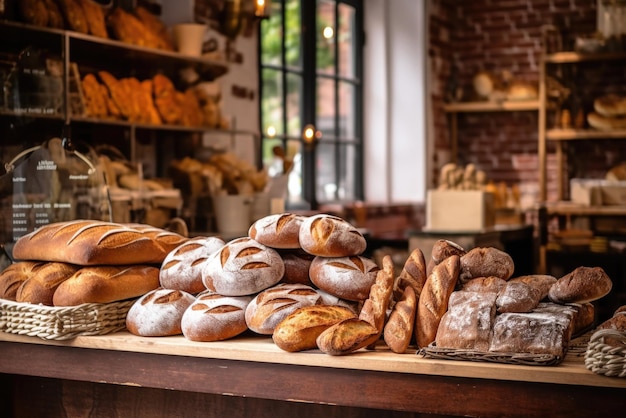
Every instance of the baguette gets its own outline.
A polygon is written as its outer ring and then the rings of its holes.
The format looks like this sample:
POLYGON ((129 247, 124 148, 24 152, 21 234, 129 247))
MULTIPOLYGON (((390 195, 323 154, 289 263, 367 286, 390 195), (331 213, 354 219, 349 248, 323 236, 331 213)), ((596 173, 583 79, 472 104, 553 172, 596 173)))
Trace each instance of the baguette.
POLYGON ((427 278, 427 268, 423 252, 419 248, 415 248, 411 253, 407 259, 400 274, 396 279, 394 286, 394 300, 400 300, 403 296, 404 291, 407 286, 413 287, 415 298, 418 299, 422 291, 425 282, 427 278))
POLYGON ((388 347, 395 353, 404 353, 407 349, 413 336, 413 332, 417 307, 417 299, 412 286, 405 287, 402 299, 395 305, 384 328, 383 335, 384 340, 388 347))
POLYGON ((68 263, 52 262, 48 262, 43 265, 30 277, 23 282, 18 289, 16 295, 16 301, 20 302, 52 306, 53 302, 53 295, 60 284, 71 277, 80 267, 68 263))
POLYGON ((28 261, 22 261, 13 263, 6 267, 0 274, 0 298, 8 300, 15 301, 17 292, 22 283, 30 277, 35 272, 43 266, 46 262, 28 261))

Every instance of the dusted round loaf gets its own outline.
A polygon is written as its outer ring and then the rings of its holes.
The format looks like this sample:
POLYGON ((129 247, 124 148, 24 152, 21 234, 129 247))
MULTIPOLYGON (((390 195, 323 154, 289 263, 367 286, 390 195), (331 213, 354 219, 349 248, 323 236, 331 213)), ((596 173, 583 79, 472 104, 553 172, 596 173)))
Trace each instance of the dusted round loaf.
POLYGON ((30 277, 35 272, 45 264, 45 262, 31 261, 21 261, 10 264, 0 274, 0 298, 15 301, 17 291, 21 284, 30 277))
POLYGON ((262 244, 273 248, 288 249, 295 249, 300 248, 299 237, 300 228, 305 218, 304 216, 297 215, 289 213, 281 213, 267 216, 257 220, 251 226, 248 233, 250 238, 254 239, 262 244))
POLYGON ((202 237, 189 240, 181 245, 167 255, 161 267, 159 279, 162 287, 169 289, 178 289, 192 294, 196 294, 206 290, 202 280, 202 269, 207 258, 214 252, 220 249, 226 243, 218 237, 202 237))
POLYGON ((358 255, 364 252, 366 248, 366 241, 363 235, 352 225, 348 222, 338 217, 326 214, 318 214, 306 218, 300 228, 299 239, 300 245, 304 251, 317 256, 330 257, 343 257, 347 256, 358 255))
POLYGON ((509 254, 494 247, 477 247, 472 249, 460 258, 460 267, 459 280, 463 283, 473 278, 480 277, 487 277, 491 276, 498 277, 504 280, 508 280, 514 273, 514 262, 509 254))
POLYGON ((147 293, 141 297, 132 305, 127 314, 126 321, 126 326, 129 332, 136 335, 143 336, 168 336, 181 334, 181 322, 183 315, 186 310, 195 300, 194 296, 184 291, 168 289, 158 288, 147 293))
POLYGON ((224 296, 207 290, 197 295, 196 299, 183 314, 181 325, 183 335, 189 340, 203 342, 224 340, 235 337, 248 329, 245 319, 245 311, 253 296, 224 296))
POLYGON ((556 303, 578 303, 591 302, 601 298, 608 294, 612 287, 612 282, 610 278, 601 267, 587 267, 581 266, 557 280, 551 287, 548 295, 550 300, 556 303))
POLYGON ((53 295, 60 284, 71 277, 80 267, 72 264, 56 262, 48 262, 36 270, 29 278, 22 282, 16 293, 15 301, 20 302, 46 305, 51 307, 53 303, 53 295))
POLYGON ((507 281, 500 278, 491 276, 492 277, 478 277, 471 279, 466 282, 461 286, 461 290, 465 291, 476 292, 487 292, 498 293, 506 287, 507 281))
POLYGON ((205 263, 202 273, 202 280, 207 289, 226 296, 236 296, 253 295, 278 283, 284 275, 284 263, 277 251, 258 242, 248 237, 242 237, 226 243, 221 249, 211 254, 205 263))
POLYGON ((306 306, 318 305, 322 303, 322 297, 312 287, 300 284, 280 284, 263 291, 256 295, 246 308, 245 317, 248 328, 259 334, 269 335, 273 334, 275 327, 285 318, 297 309, 306 306))
POLYGON ((500 313, 512 312, 519 313, 529 312, 537 307, 541 298, 541 294, 539 290, 523 282, 508 282, 504 288, 498 295, 496 301, 497 311, 500 313))
POLYGON ((376 279, 376 274, 380 269, 374 261, 368 258, 361 256, 337 257, 332 258, 316 256, 311 264, 310 271, 311 280, 315 286, 331 294, 343 299, 355 301, 360 301, 368 298, 370 290, 376 279))
POLYGON ((279 254, 283 260, 285 267, 284 275, 281 282, 288 283, 299 283, 311 286, 314 284, 311 281, 309 272, 311 264, 315 256, 312 255, 300 249, 279 250, 279 254))
POLYGON ((513 278, 508 281, 511 282, 521 282, 527 284, 532 287, 536 289, 540 292, 540 300, 545 299, 548 295, 549 291, 552 286, 557 280, 554 276, 542 274, 534 274, 530 275, 526 275, 513 278))

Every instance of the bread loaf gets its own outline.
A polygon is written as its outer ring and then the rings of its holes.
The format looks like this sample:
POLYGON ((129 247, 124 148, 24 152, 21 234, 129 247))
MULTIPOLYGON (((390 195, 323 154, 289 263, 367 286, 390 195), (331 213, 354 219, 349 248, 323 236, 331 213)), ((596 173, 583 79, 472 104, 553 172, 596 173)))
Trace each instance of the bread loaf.
POLYGON ((578 303, 591 302, 601 298, 608 294, 612 287, 612 282, 610 278, 601 267, 589 267, 581 266, 557 280, 551 287, 548 295, 550 300, 556 303, 578 303))
POLYGON ((125 300, 139 297, 159 287, 159 269, 155 267, 138 265, 134 266, 89 266, 81 268, 68 279, 59 285, 53 296, 53 306, 73 306, 85 303, 107 303, 125 300))
POLYGON ((438 264, 450 256, 455 255, 461 257, 466 254, 467 251, 462 247, 456 243, 449 240, 441 239, 436 241, 431 250, 431 257, 435 264, 438 264))
POLYGON ((347 318, 355 318, 356 314, 346 307, 322 305, 313 305, 299 308, 286 317, 276 326, 272 335, 272 339, 277 346, 283 350, 290 352, 295 352, 317 348, 316 338, 325 330, 331 326, 347 318))
POLYGON ((159 278, 161 286, 168 289, 174 289, 184 291, 193 294, 197 294, 207 289, 202 281, 202 272, 205 262, 211 254, 217 251, 226 244, 224 241, 217 237, 200 237, 188 241, 182 244, 168 254, 161 266, 159 278))
POLYGON ((183 315, 186 310, 195 300, 194 296, 184 291, 159 288, 148 292, 135 301, 127 313, 126 324, 128 331, 135 335, 152 337, 177 335, 182 333, 181 324, 183 315))
POLYGON ((516 312, 520 313, 525 312, 529 312, 535 308, 536 308, 539 303, 541 295, 540 291, 522 282, 516 282, 512 283, 508 282, 504 288, 499 292, 496 300, 496 304, 498 313, 512 312, 516 312))
POLYGON ((263 291, 256 295, 247 307, 245 313, 245 318, 248 328, 259 334, 268 335, 273 334, 275 327, 290 314, 299 308, 306 306, 318 305, 322 303, 322 298, 314 289, 308 286, 299 284, 279 284, 263 291))
POLYGON ((285 283, 298 283, 313 286, 309 273, 311 264, 315 256, 312 255, 300 249, 289 249, 285 250, 277 250, 282 259, 284 264, 284 274, 281 281, 285 283))
POLYGON ((15 301, 36 304, 41 304, 49 306, 53 306, 53 295, 60 284, 71 277, 77 271, 79 267, 71 264, 56 262, 48 262, 43 265, 21 284, 17 291, 15 301))
POLYGON ((18 239, 13 248, 13 256, 19 260, 56 261, 79 265, 122 265, 145 264, 161 264, 168 252, 165 248, 143 232, 120 224, 89 220, 77 220, 48 224, 18 239))
POLYGON ((549 291, 552 286, 557 280, 554 276, 542 274, 534 274, 530 275, 526 275, 513 278, 508 281, 511 282, 521 282, 526 284, 538 290, 540 294, 540 300, 547 298, 549 291))
POLYGON ((427 279, 418 302, 418 308, 415 326, 415 335, 417 343, 419 347, 426 347, 435 340, 440 321, 447 310, 449 297, 454 290, 459 277, 460 265, 460 258, 456 255, 452 255, 434 267, 432 272, 427 279))
POLYGON ((471 279, 466 282, 461 286, 461 290, 465 291, 476 292, 486 292, 499 293, 506 287, 507 281, 500 278, 491 276, 492 277, 479 277, 471 279))
POLYGON ((608 94, 603 96, 596 98, 593 103, 594 110, 599 114, 606 117, 617 117, 626 115, 626 96, 622 96, 615 94, 608 94))
POLYGON ((577 311, 574 317, 574 321, 572 333, 575 337, 576 336, 580 335, 590 329, 593 325, 595 321, 595 306, 590 302, 580 304, 571 304, 575 306, 577 311))
MULTIPOLYGON (((152 239, 161 246, 162 246, 167 254, 174 250, 179 246, 190 239, 177 233, 160 228, 155 227, 147 224, 134 223, 127 225, 143 233, 152 239)), ((148 182, 145 180, 144 184, 148 182)))
POLYGON ((413 335, 417 306, 417 301, 414 290, 412 286, 405 286, 402 298, 394 306, 387 322, 384 327, 383 334, 383 338, 388 347, 395 353, 404 353, 409 346, 413 335))
POLYGON ((366 257, 360 256, 336 257, 324 257, 316 256, 312 262, 309 271, 310 278, 313 284, 319 288, 342 299, 358 301, 367 299, 370 293, 370 289, 376 280, 376 276, 379 269, 378 265, 372 260, 366 257))
POLYGON ((365 301, 359 314, 359 318, 368 322, 379 330, 379 336, 383 333, 387 310, 390 303, 393 290, 394 276, 394 265, 390 255, 385 255, 382 260, 382 268, 377 272, 375 281, 370 289, 369 296, 365 301))
POLYGON ((498 277, 504 280, 508 280, 514 274, 514 262, 510 255, 505 252, 494 247, 477 247, 472 249, 460 258, 460 274, 459 279, 462 284, 473 278, 480 277, 487 277, 491 276, 498 277))
POLYGON ((335 306, 339 306, 344 307, 349 309, 353 312, 357 314, 360 312, 363 302, 363 301, 356 302, 343 299, 339 298, 324 291, 320 289, 315 289, 320 295, 322 299, 322 305, 335 306))
POLYGON ((250 227, 248 233, 249 237, 269 247, 283 249, 296 249, 300 248, 299 237, 300 228, 305 218, 304 216, 297 215, 289 213, 281 213, 267 216, 257 220, 250 227))
POLYGON ((219 250, 210 255, 205 263, 202 274, 202 280, 207 289, 226 296, 234 296, 253 295, 278 283, 284 275, 284 263, 276 250, 265 246, 248 237, 243 237, 228 242, 219 250))
POLYGON ((79 0, 57 0, 64 17, 70 28, 72 30, 86 34, 89 33, 89 28, 85 14, 79 0))
POLYGON ((319 214, 308 217, 304 220, 300 228, 299 237, 299 241, 302 249, 309 253, 317 256, 330 257, 342 257, 362 254, 366 248, 366 241, 363 235, 353 226, 348 222, 338 217, 325 214, 319 214))
POLYGON ((325 330, 316 338, 316 344, 321 351, 330 355, 346 355, 375 343, 380 338, 380 333, 378 329, 365 320, 358 318, 347 318, 325 330))
POLYGON ((412 287, 413 289, 416 300, 419 299, 421 293, 425 282, 427 278, 427 268, 423 252, 418 248, 413 249, 404 264, 402 269, 394 284, 394 300, 399 300, 403 297, 404 289, 408 286, 412 287))
POLYGON ((45 264, 45 262, 31 261, 22 261, 13 263, 6 267, 0 274, 0 298, 8 300, 15 301, 17 291, 21 284, 30 277, 40 268, 45 264))
POLYGON ((182 333, 188 340, 205 342, 226 340, 235 337, 248 329, 245 319, 245 311, 253 296, 224 296, 207 290, 197 295, 195 300, 184 313, 181 322, 182 333))
MULTIPOLYGON (((618 309, 611 318, 607 319, 595 328, 594 332, 605 329, 613 330, 617 331, 621 333, 626 333, 626 311, 618 309)), ((616 346, 624 346, 624 339, 621 340, 608 336, 604 338, 604 342, 609 345, 616 346)))
POLYGON ((105 18, 103 8, 98 3, 91 0, 79 0, 80 6, 82 7, 88 30, 90 34, 103 38, 108 38, 108 34, 105 23, 105 18))

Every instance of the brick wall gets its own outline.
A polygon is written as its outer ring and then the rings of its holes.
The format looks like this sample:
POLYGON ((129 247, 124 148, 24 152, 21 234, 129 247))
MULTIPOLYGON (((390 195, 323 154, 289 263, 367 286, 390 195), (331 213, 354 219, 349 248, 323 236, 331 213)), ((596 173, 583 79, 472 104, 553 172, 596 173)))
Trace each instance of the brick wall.
MULTIPOLYGON (((429 31, 430 39, 429 55, 431 60, 431 100, 433 115, 435 155, 446 155, 439 151, 451 149, 449 124, 442 107, 450 87, 457 86, 463 90, 466 97, 471 90, 472 79, 477 72, 483 70, 499 73, 507 69, 518 79, 538 84, 540 58, 542 47, 541 26, 548 24, 556 26, 561 32, 564 49, 572 50, 576 36, 592 34, 596 27, 596 2, 592 0, 480 0, 472 1, 432 0, 429 31)), ((473 163, 485 170, 491 180, 537 186, 538 171, 528 167, 537 167, 538 113, 534 111, 518 112, 460 114, 458 120, 459 163, 473 163)), ((626 158, 626 147, 618 141, 579 144, 571 145, 568 156, 575 174, 588 177, 602 177, 609 166, 626 158), (576 158, 580 155, 585 155, 584 159, 576 158), (588 156, 598 157, 591 161, 588 156)), ((554 149, 549 145, 548 198, 553 199, 556 188, 553 155, 554 149)), ((624 69, 614 75, 624 80, 624 69)), ((589 102, 588 91, 580 94, 589 102)), ((435 171, 444 162, 436 160, 435 171)), ((598 84, 589 87, 597 90, 598 84)))

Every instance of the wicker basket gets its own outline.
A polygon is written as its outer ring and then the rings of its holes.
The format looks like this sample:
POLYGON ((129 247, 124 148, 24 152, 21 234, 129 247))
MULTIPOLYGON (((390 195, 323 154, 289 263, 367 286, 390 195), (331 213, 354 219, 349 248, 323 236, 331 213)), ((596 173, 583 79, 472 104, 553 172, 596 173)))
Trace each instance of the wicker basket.
POLYGON ((65 340, 74 338, 80 335, 102 335, 119 331, 125 328, 126 316, 135 299, 109 303, 91 303, 68 307, 55 307, 23 303, 0 299, 0 331, 10 333, 37 337, 50 340, 65 340))
POLYGON ((595 373, 607 376, 616 377, 626 377, 626 333, 610 329, 602 329, 593 333, 588 344, 585 356, 585 367, 595 373), (621 345, 610 345, 605 343, 605 338, 611 338, 621 342, 621 345))
POLYGON ((438 347, 433 343, 419 350, 417 354, 430 358, 450 360, 458 360, 522 365, 533 366, 551 366, 559 364, 564 359, 560 356, 549 354, 515 353, 486 352, 471 350, 438 347))

